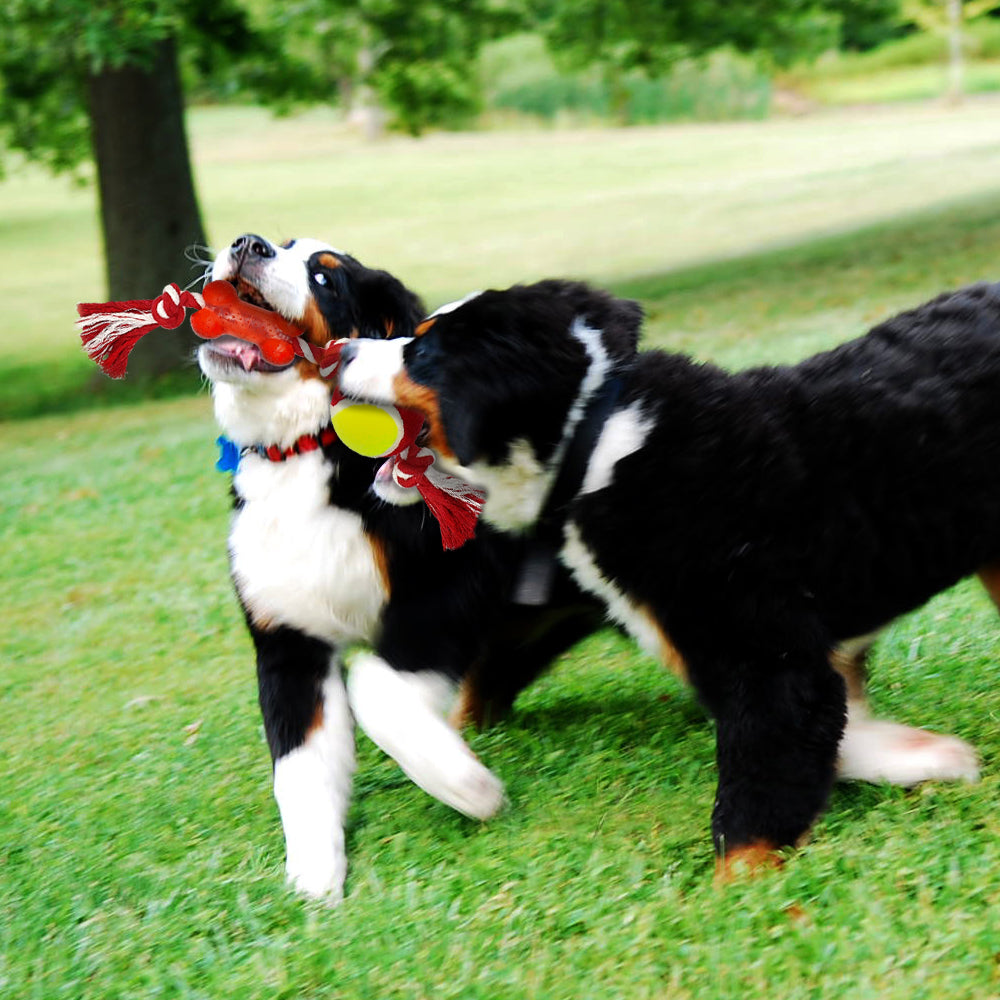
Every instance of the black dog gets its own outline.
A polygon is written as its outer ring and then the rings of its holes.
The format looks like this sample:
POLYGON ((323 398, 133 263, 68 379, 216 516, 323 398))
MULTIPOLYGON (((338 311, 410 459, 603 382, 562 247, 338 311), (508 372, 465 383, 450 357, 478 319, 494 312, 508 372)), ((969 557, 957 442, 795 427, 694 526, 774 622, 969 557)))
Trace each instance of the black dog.
POLYGON ((480 294, 423 323, 411 340, 350 344, 341 366, 341 388, 349 395, 418 408, 427 418, 429 441, 453 472, 489 490, 485 516, 504 530, 532 531, 643 645, 679 665, 717 722, 718 789, 712 828, 723 876, 737 859, 749 866, 772 862, 806 833, 828 798, 845 723, 845 683, 831 665, 839 644, 865 637, 960 579, 979 571, 995 599, 1000 589, 1000 286, 979 285, 943 297, 880 325, 864 337, 793 366, 756 368, 734 374, 675 354, 633 352, 635 306, 576 283, 552 281, 480 294), (581 450, 586 456, 575 477, 565 471, 581 450))

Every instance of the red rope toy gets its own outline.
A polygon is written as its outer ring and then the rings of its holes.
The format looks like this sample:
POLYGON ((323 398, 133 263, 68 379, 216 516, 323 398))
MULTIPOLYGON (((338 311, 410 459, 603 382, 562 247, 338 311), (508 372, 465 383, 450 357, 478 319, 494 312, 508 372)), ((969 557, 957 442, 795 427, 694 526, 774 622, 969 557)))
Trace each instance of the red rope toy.
MULTIPOLYGON (((289 364, 296 355, 317 365, 322 379, 333 378, 345 340, 331 341, 319 349, 302 338, 301 331, 276 313, 240 300, 233 286, 223 280, 207 283, 202 293, 182 291, 174 284, 167 285, 161 295, 152 300, 78 304, 83 350, 112 378, 119 379, 125 376, 129 354, 142 337, 160 328, 175 329, 183 322, 187 309, 198 309, 191 318, 192 330, 205 340, 227 335, 258 345, 265 360, 280 367, 289 364)), ((391 448, 368 457, 384 456, 392 463, 392 479, 402 488, 416 488, 439 523, 444 549, 456 549, 473 536, 486 494, 467 483, 433 468, 434 452, 415 443, 423 424, 423 416, 418 411, 383 407, 384 411, 397 415, 401 430, 391 448)), ((330 406, 349 402, 335 389, 330 406)))

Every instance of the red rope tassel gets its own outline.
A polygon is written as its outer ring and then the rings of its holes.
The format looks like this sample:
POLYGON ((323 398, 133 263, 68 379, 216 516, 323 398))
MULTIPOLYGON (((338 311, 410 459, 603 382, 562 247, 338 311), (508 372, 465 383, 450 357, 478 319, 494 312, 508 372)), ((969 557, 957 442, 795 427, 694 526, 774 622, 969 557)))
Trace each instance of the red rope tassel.
POLYGON ((457 549, 475 535, 476 524, 486 498, 483 491, 460 479, 441 472, 433 467, 434 453, 430 450, 412 445, 396 455, 393 467, 393 477, 397 485, 406 488, 416 488, 440 527, 443 549, 457 549))
POLYGON ((187 310, 204 308, 204 300, 199 293, 181 292, 177 284, 168 284, 156 299, 101 303, 82 303, 77 306, 82 343, 86 353, 110 377, 120 379, 126 374, 128 357, 138 341, 147 334, 159 328, 175 329, 183 322, 187 310))

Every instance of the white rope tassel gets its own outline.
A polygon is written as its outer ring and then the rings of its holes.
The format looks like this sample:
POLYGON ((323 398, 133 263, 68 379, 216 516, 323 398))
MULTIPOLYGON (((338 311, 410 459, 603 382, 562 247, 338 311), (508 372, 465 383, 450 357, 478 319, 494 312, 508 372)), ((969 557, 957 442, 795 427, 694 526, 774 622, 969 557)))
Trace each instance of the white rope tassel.
POLYGON ((78 318, 76 323, 86 335, 93 335, 93 339, 89 341, 91 350, 98 351, 111 344, 121 337, 139 328, 155 323, 152 313, 136 309, 130 309, 125 311, 114 313, 96 313, 78 318))

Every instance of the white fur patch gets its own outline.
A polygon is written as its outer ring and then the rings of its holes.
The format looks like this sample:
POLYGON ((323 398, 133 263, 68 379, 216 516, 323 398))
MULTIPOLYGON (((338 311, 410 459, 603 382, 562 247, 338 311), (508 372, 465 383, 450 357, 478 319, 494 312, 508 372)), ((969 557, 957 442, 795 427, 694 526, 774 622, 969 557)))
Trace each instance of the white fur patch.
POLYGON ((335 662, 323 686, 323 724, 312 731, 304 744, 276 761, 274 772, 274 792, 282 822, 286 847, 286 874, 293 887, 308 896, 336 901, 342 898, 347 864, 344 837, 344 825, 349 804, 354 766, 354 727, 339 666, 335 662))
POLYGON ((246 503, 234 513, 230 537, 231 568, 242 599, 262 628, 273 620, 334 644, 354 639, 368 640, 374 631, 386 597, 382 578, 359 515, 329 504, 330 465, 319 450, 276 464, 251 453, 242 459, 233 486, 246 503))
POLYGON ((641 402, 636 402, 627 408, 613 413, 606 423, 591 456, 581 490, 583 494, 595 492, 608 486, 613 479, 614 466, 618 461, 641 448, 654 424, 653 417, 643 413, 641 402))
POLYGON ((345 395, 382 403, 395 403, 393 381, 403 370, 403 351, 413 338, 399 338, 392 340, 381 341, 366 339, 355 342, 355 355, 348 365, 340 367, 340 388, 345 395))
POLYGON ((884 720, 868 718, 862 706, 850 705, 848 713, 848 722, 840 744, 838 758, 838 778, 842 780, 859 780, 909 786, 928 780, 954 780, 977 781, 979 776, 978 758, 974 749, 960 739, 884 720))
POLYGON ((608 617, 622 625, 646 653, 661 660, 663 652, 662 636, 649 616, 638 609, 634 603, 601 573, 589 549, 582 540, 577 525, 571 522, 566 527, 564 546, 560 554, 561 560, 571 572, 580 587, 598 597, 605 603, 608 617))
POLYGON ((429 319, 438 317, 452 312, 481 295, 482 291, 475 291, 468 294, 462 298, 442 305, 427 317, 429 319))
MULTIPOLYGON (((334 644, 371 637, 386 597, 383 581, 358 514, 329 505, 329 480, 334 471, 324 454, 319 449, 282 462, 271 462, 252 453, 243 457, 234 478, 234 488, 244 504, 233 516, 229 541, 233 575, 241 597, 258 624, 282 623, 334 644)), ((314 379, 302 380, 295 371, 243 373, 226 366, 219 369, 207 344, 199 350, 199 362, 212 380, 216 418, 224 431, 237 445, 272 444, 287 448, 303 434, 318 432, 329 420, 330 384, 314 379)))
POLYGON ((474 464, 468 467, 455 464, 446 466, 450 473, 485 490, 488 494, 482 515, 496 526, 506 530, 519 531, 536 522, 551 483, 551 473, 538 460, 531 445, 522 438, 511 443, 507 459, 502 465, 474 464))
POLYGON ((396 760, 407 775, 426 792, 465 815, 477 819, 488 819, 500 809, 504 800, 502 784, 471 752, 458 733, 444 719, 448 701, 454 696, 454 683, 436 671, 409 673, 397 671, 373 653, 359 653, 351 663, 348 678, 348 692, 351 706, 360 726, 377 745, 396 760))
POLYGON ((303 434, 315 433, 327 425, 330 411, 331 384, 318 379, 302 379, 294 368, 272 373, 246 372, 220 361, 214 353, 211 344, 202 344, 198 353, 200 367, 211 381, 215 416, 222 430, 237 445, 275 444, 283 448, 289 447, 303 434))
POLYGON ((590 361, 565 420, 559 442, 549 462, 543 466, 526 440, 518 440, 511 443, 506 461, 500 465, 481 463, 453 467, 454 474, 486 490, 487 498, 483 511, 484 519, 503 529, 513 531, 525 530, 537 521, 570 443, 590 401, 611 373, 612 361, 604 347, 601 331, 591 328, 582 319, 576 318, 569 332, 584 346, 590 361))

